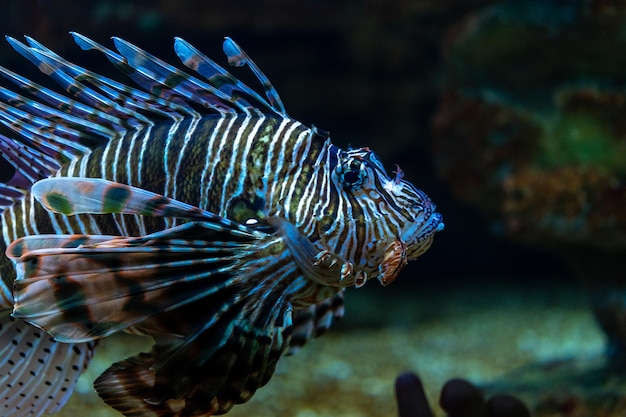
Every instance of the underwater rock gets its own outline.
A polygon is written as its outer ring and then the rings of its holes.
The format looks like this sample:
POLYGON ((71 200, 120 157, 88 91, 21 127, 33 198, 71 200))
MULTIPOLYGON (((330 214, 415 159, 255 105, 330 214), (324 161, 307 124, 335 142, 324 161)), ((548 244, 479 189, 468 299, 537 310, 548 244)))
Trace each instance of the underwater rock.
POLYGON ((532 244, 552 248, 575 245, 587 246, 600 250, 626 250, 626 187, 626 135, 619 135, 623 122, 612 119, 604 112, 602 118, 594 114, 603 111, 597 107, 608 101, 614 102, 613 111, 626 111, 626 95, 585 90, 569 94, 556 109, 552 120, 546 121, 540 120, 541 115, 533 115, 502 103, 493 103, 486 100, 464 96, 460 91, 452 91, 442 97, 438 114, 433 123, 436 140, 435 147, 439 175, 448 182, 458 198, 479 208, 492 219, 493 231, 532 244))
POLYGON ((434 150, 439 177, 446 181, 459 199, 480 209, 489 220, 492 231, 499 235, 552 251, 562 256, 582 278, 590 295, 596 317, 609 338, 612 352, 626 352, 626 276, 623 261, 626 250, 626 126, 623 116, 626 112, 625 75, 626 54, 616 54, 615 50, 626 50, 626 40, 620 35, 626 21, 626 6, 598 1, 585 2, 531 1, 520 4, 509 1, 491 7, 469 19, 447 45, 447 86, 433 121, 434 150))
MULTIPOLYGON (((500 394, 492 397, 486 401, 481 391, 476 387, 464 379, 451 379, 442 388, 439 402, 442 409, 446 411, 448 417, 530 417, 530 412, 524 403, 513 396, 500 394)), ((413 373, 407 372, 398 376, 395 383, 395 388, 399 417, 432 417, 433 413, 428 404, 422 383, 419 377, 413 373)))

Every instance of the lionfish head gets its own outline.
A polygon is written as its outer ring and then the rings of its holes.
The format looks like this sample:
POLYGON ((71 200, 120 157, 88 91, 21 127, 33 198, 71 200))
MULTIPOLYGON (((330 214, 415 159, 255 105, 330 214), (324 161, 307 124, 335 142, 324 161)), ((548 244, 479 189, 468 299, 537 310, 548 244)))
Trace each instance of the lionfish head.
MULTIPOLYGON (((435 212, 436 206, 426 194, 404 179, 402 170, 397 166, 393 177, 388 176, 379 158, 368 147, 346 151, 338 151, 338 162, 334 173, 346 196, 346 206, 350 205, 353 218, 363 213, 362 228, 359 233, 366 238, 360 242, 367 248, 364 252, 366 269, 371 269, 383 285, 387 285, 394 280, 407 261, 415 259, 422 255, 431 245, 435 234, 444 228, 441 214, 435 212)), ((359 277, 357 273, 356 284, 359 287, 359 277)))

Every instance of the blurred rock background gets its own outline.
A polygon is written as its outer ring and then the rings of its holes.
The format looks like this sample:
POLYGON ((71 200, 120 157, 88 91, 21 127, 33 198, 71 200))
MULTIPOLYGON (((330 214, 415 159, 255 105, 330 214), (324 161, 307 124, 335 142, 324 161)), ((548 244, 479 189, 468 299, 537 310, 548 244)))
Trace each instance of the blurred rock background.
MULTIPOLYGON (((589 299, 615 353, 626 347, 624 295, 626 236, 626 3, 618 0, 552 0, 500 1, 486 0, 284 1, 69 1, 25 0, 5 3, 0 18, 0 28, 11 37, 32 36, 68 59, 112 77, 120 77, 97 53, 85 53, 73 44, 67 31, 77 31, 106 45, 110 36, 121 36, 169 62, 178 62, 172 50, 172 37, 181 36, 221 63, 223 35, 234 38, 273 81, 291 117, 328 131, 338 146, 369 146, 376 151, 391 172, 394 162, 402 166, 407 178, 430 195, 444 216, 446 227, 424 258, 410 264, 395 283, 383 291, 374 283, 349 295, 347 316, 340 331, 411 325, 439 317, 437 305, 449 305, 449 299, 464 305, 463 293, 470 290, 487 308, 506 305, 532 308, 533 303, 514 298, 518 287, 545 293, 544 304, 560 306, 563 293, 579 292, 589 299), (430 305, 421 296, 435 293, 444 300, 430 305), (419 309, 416 305, 427 304, 431 310, 419 309)), ((49 82, 6 45, 0 48, 0 63, 49 86, 49 82)), ((250 80, 245 73, 234 71, 235 75, 250 80)))
POLYGON ((560 255, 584 282, 600 324, 608 333, 613 350, 623 353, 626 343, 626 319, 624 299, 626 272, 626 134, 624 122, 626 74, 623 69, 626 63, 625 8, 617 2, 594 2, 528 1, 523 3, 505 2, 492 6, 464 22, 446 44, 446 82, 433 123, 434 153, 439 177, 450 185, 455 195, 487 215, 492 232, 560 255))

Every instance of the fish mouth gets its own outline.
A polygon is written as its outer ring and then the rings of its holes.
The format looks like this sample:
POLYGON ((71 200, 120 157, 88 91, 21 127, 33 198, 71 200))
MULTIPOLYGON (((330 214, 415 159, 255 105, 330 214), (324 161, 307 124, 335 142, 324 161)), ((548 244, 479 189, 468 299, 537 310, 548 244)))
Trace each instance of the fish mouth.
POLYGON ((444 230, 445 224, 443 223, 443 219, 442 214, 434 212, 429 218, 426 223, 424 227, 425 230, 429 230, 431 236, 438 232, 444 230))
POLYGON ((433 236, 436 233, 444 229, 444 225, 442 216, 440 213, 434 212, 425 220, 426 215, 417 218, 414 222, 404 229, 401 235, 402 240, 408 243, 414 243, 419 242, 433 236))
POLYGON ((444 225, 442 215, 435 212, 430 214, 426 220, 424 221, 425 215, 410 224, 404 229, 400 235, 400 239, 407 245, 407 258, 410 260, 415 259, 424 253, 429 248, 432 243, 434 235, 444 229, 444 225))

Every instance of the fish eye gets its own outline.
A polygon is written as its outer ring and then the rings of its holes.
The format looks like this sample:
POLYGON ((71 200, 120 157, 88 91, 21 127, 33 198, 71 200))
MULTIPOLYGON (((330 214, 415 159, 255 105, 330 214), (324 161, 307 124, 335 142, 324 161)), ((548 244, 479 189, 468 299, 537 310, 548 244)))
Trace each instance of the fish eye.
POLYGON ((350 187, 352 187, 358 184, 361 179, 360 180, 359 172, 354 170, 350 170, 343 173, 343 180, 344 184, 350 187))
POLYGON ((353 158, 346 158, 338 168, 338 177, 343 187, 350 189, 354 189, 362 185, 367 175, 365 163, 359 159, 353 158))

